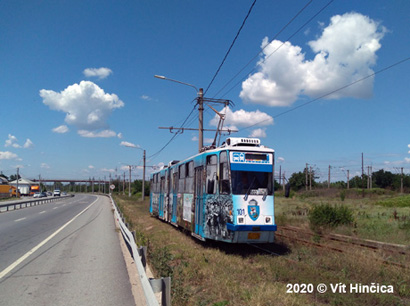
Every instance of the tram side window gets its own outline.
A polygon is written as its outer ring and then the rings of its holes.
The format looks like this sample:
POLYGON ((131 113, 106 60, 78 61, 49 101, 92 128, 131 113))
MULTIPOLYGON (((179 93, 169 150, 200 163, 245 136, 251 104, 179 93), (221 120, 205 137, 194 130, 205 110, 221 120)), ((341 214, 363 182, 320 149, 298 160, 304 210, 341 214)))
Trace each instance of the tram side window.
POLYGON ((172 189, 173 193, 177 193, 178 179, 178 173, 177 168, 174 169, 173 178, 173 182, 172 189))
POLYGON ((227 153, 228 152, 224 151, 220 153, 219 174, 220 172, 220 193, 223 194, 230 194, 230 190, 229 171, 227 153))
POLYGON ((194 193, 194 164, 192 160, 191 162, 187 163, 186 166, 186 171, 187 175, 186 180, 185 192, 190 193, 194 193))
POLYGON ((217 156, 215 155, 209 155, 211 156, 207 156, 206 163, 206 167, 207 167, 206 171, 207 175, 206 184, 206 190, 208 194, 215 194, 216 192, 216 188, 217 182, 216 184, 217 176, 217 156))
POLYGON ((185 164, 179 166, 179 174, 178 191, 179 193, 183 193, 184 191, 185 185, 186 169, 185 164))

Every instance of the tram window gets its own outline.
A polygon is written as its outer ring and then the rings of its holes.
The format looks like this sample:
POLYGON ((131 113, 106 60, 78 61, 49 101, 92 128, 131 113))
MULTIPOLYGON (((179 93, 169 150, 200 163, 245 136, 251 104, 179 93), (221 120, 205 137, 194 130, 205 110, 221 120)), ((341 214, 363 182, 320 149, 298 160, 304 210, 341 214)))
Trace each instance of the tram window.
POLYGON ((220 175, 219 179, 220 185, 220 193, 223 194, 229 194, 230 192, 229 170, 228 164, 227 153, 228 152, 224 151, 220 153, 220 158, 219 171, 220 175))
POLYGON ((185 185, 186 169, 185 164, 179 166, 179 177, 178 188, 178 192, 183 193, 184 191, 185 185))
POLYGON ((207 175, 206 184, 206 190, 208 194, 215 194, 216 192, 216 188, 217 182, 216 184, 217 176, 217 156, 215 155, 209 155, 211 156, 207 156, 206 162, 207 166, 207 170, 206 171, 207 175))
POLYGON ((273 195, 272 182, 272 172, 261 172, 239 171, 231 171, 232 183, 232 190, 233 194, 244 194, 248 193, 250 195, 264 195, 262 194, 273 195))
POLYGON ((194 191, 194 164, 192 160, 191 162, 187 163, 186 166, 187 175, 186 180, 185 192, 189 193, 193 193, 194 191))

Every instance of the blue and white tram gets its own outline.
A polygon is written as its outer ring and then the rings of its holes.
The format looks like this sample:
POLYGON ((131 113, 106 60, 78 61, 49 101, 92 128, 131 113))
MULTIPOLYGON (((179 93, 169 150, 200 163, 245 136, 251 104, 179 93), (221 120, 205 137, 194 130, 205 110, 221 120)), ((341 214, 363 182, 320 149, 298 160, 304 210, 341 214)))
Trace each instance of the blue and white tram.
POLYGON ((200 153, 183 161, 171 161, 168 166, 161 170, 151 174, 150 213, 167 222, 190 231, 194 237, 203 240, 209 239, 233 243, 262 243, 273 242, 276 229, 274 214, 274 150, 261 145, 259 139, 253 138, 237 138, 231 137, 220 147, 200 153))

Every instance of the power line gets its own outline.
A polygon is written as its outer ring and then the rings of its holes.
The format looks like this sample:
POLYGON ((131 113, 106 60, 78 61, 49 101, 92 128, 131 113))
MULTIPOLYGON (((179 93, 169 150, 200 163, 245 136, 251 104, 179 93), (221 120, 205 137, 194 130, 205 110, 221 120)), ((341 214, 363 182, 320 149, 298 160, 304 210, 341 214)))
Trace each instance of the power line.
POLYGON ((222 61, 216 72, 213 77, 211 81, 207 87, 204 93, 205 95, 212 84, 219 72, 228 56, 240 33, 246 22, 256 2, 256 0, 254 0, 254 1, 251 6, 237 33, 229 48, 222 61))
MULTIPOLYGON (((307 105, 324 98, 344 89, 345 89, 356 84, 374 76, 381 73, 386 71, 407 61, 410 60, 410 56, 406 58, 401 60, 387 67, 381 69, 373 73, 353 82, 347 85, 341 87, 314 99, 306 102, 300 105, 278 114, 277 115, 273 117, 275 119, 283 115, 296 110, 307 105)), ((264 122, 271 119, 266 119, 246 127, 240 130, 240 131, 251 128, 264 122)))
MULTIPOLYGON (((157 156, 174 140, 179 134, 183 134, 177 131, 171 138, 160 150, 153 154, 147 157, 148 158, 152 158, 157 156)), ((185 124, 192 114, 195 109, 196 106, 195 105, 189 114, 183 122, 181 126, 184 127, 185 124)))
MULTIPOLYGON (((270 43, 278 37, 296 18, 311 4, 313 0, 310 0, 303 8, 299 10, 295 16, 284 26, 282 28, 279 32, 277 32, 267 45, 253 57, 251 59, 248 63, 229 80, 214 96, 216 96, 230 84, 238 75, 244 71, 246 67, 247 67, 268 47, 270 43)), ((293 34, 286 41, 288 40, 299 32, 301 28, 302 28, 307 24, 321 12, 335 0, 332 0, 324 7, 307 22, 293 34)), ((224 96, 240 83, 242 80, 237 83, 222 96, 224 96)), ((252 69, 250 73, 252 73, 255 69, 256 68, 252 69)))

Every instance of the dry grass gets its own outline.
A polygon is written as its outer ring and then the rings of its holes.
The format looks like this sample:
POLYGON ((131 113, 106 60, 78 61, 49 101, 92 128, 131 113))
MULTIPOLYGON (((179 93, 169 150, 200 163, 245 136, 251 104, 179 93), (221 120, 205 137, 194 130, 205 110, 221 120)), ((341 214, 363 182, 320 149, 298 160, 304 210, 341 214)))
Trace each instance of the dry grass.
POLYGON ((275 251, 283 255, 273 256, 246 245, 231 245, 220 243, 202 243, 172 226, 149 216, 148 209, 148 201, 130 200, 126 197, 115 196, 115 199, 129 222, 137 232, 139 243, 148 245, 149 261, 157 276, 172 276, 172 305, 327 305, 406 305, 410 298, 409 288, 410 284, 409 273, 398 268, 383 265, 372 259, 371 255, 359 253, 349 256, 297 245, 289 244, 285 247, 274 245, 275 251), (394 286, 394 294, 341 294, 328 292, 322 295, 315 292, 311 294, 292 294, 286 293, 288 283, 334 284, 340 282, 347 284, 356 283, 367 284, 376 283, 394 286))

